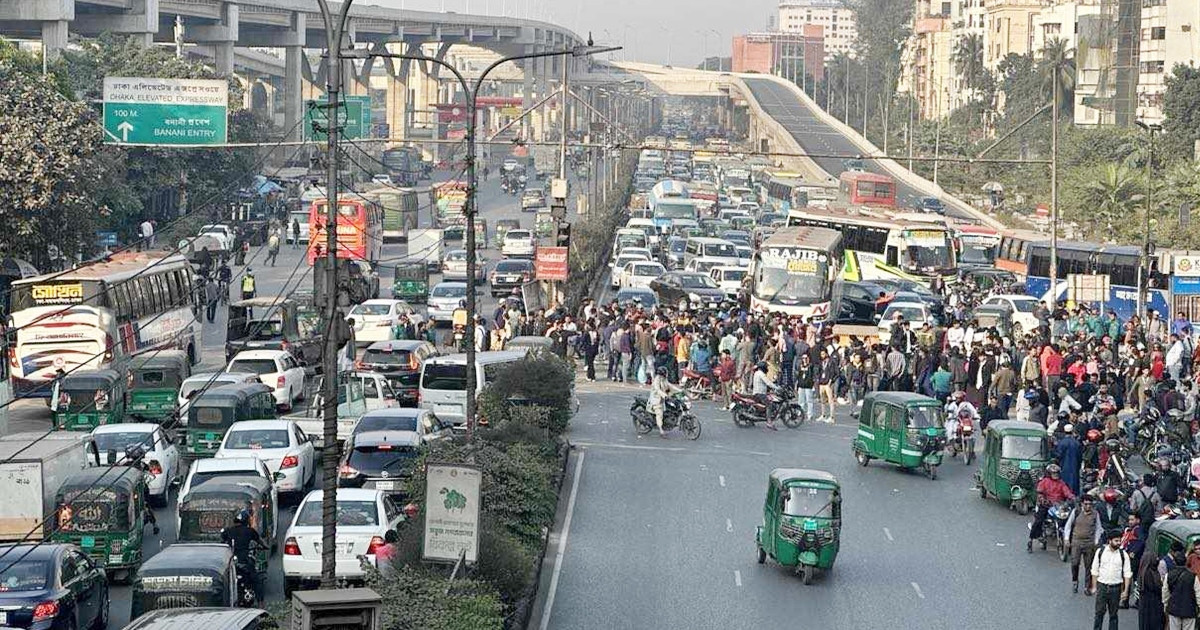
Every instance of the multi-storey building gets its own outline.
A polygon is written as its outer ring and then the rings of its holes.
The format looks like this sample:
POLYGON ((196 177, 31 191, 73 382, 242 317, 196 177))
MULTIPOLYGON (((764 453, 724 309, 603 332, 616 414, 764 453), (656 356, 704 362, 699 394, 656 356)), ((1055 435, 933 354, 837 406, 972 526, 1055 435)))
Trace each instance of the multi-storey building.
POLYGON ((824 55, 827 60, 838 53, 849 53, 853 51, 857 36, 857 32, 854 14, 842 0, 783 0, 778 6, 778 30, 785 32, 801 32, 805 25, 818 25, 822 27, 824 40, 824 55))

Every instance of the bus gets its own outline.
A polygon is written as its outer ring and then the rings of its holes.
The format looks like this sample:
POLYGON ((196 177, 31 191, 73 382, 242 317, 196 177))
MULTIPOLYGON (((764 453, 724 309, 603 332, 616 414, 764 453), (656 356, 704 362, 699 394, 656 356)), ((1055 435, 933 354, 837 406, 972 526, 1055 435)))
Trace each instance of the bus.
POLYGON ((788 225, 819 227, 837 230, 842 233, 846 252, 843 279, 850 281, 893 278, 901 278, 926 283, 934 277, 952 278, 955 274, 956 259, 951 232, 940 215, 902 214, 891 216, 860 210, 835 210, 812 208, 792 209, 788 214, 788 225))
POLYGON ((839 187, 842 200, 851 205, 860 205, 876 207, 896 208, 896 186, 893 178, 889 176, 860 171, 843 171, 839 178, 839 187))
POLYGON ((388 149, 382 152, 381 162, 386 168, 393 182, 399 186, 415 186, 418 182, 422 168, 422 157, 420 151, 415 147, 400 146, 388 149))
POLYGON ((436 217, 439 225, 444 225, 464 215, 468 196, 468 186, 467 181, 453 180, 436 183, 432 186, 436 207, 436 217))
POLYGON ((418 227, 418 217, 421 204, 421 196, 429 194, 429 189, 383 187, 363 194, 363 196, 378 203, 382 210, 383 238, 385 242, 403 241, 407 240, 407 231, 418 227))
POLYGON ((793 172, 773 171, 766 174, 762 187, 765 195, 760 194, 760 199, 764 199, 767 205, 774 211, 785 213, 794 208, 801 208, 808 205, 808 194, 802 174, 793 172))
MULTIPOLYGON (((1025 274, 1027 293, 1040 299, 1068 300, 1069 275, 1078 274, 1109 276, 1110 292, 1101 307, 1114 310, 1119 318, 1126 320, 1137 313, 1138 287, 1142 265, 1141 248, 1136 246, 1104 245, 1059 239, 1057 246, 1057 286, 1052 289, 1050 283, 1050 244, 1048 240, 1030 243, 1026 247, 1028 256, 1025 274)), ((1167 281, 1159 269, 1159 258, 1152 256, 1147 306, 1169 319, 1167 281)))
POLYGON ((689 219, 693 221, 698 221, 698 201, 690 198, 690 192, 688 186, 683 182, 675 180, 665 180, 656 184, 651 190, 649 197, 649 207, 651 211, 651 216, 657 229, 663 233, 668 231, 673 220, 678 219, 689 219))
POLYGON ((841 271, 844 252, 842 234, 836 230, 817 227, 785 227, 778 230, 761 243, 755 252, 750 271, 752 285, 750 304, 751 310, 807 317, 812 316, 815 321, 822 321, 829 315, 832 289, 834 282, 841 271))
POLYGON ((1006 230, 1001 235, 994 264, 996 268, 1009 271, 1021 279, 1025 278, 1027 271, 1029 244, 1049 240, 1048 234, 1026 230, 1006 230))
MULTIPOLYGON (((348 198, 339 197, 336 241, 337 245, 336 258, 368 261, 373 264, 381 258, 383 242, 383 214, 380 205, 355 195, 348 198)), ((310 239, 307 254, 308 262, 311 266, 316 258, 325 255, 327 242, 326 219, 329 204, 326 198, 314 201, 310 209, 309 222, 310 239)))
POLYGON ((200 362, 202 330, 191 263, 184 256, 153 252, 123 252, 62 274, 41 275, 13 282, 12 289, 13 312, 7 321, 16 338, 9 352, 9 370, 13 393, 18 396, 50 397, 50 383, 59 370, 69 373, 77 369, 123 369, 132 355, 163 349, 182 349, 193 364, 200 362))
POLYGON ((996 260, 997 251, 1001 238, 1000 233, 996 230, 985 226, 969 225, 960 225, 955 228, 956 247, 960 266, 972 267, 993 267, 996 260))

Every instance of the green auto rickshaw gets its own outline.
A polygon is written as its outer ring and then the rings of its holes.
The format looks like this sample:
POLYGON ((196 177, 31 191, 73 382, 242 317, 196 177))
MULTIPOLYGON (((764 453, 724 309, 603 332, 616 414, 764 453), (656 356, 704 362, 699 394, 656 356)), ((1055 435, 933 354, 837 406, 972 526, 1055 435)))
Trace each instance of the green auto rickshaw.
POLYGON ((144 563, 137 572, 131 590, 130 621, 150 611, 177 608, 231 608, 238 605, 238 593, 236 559, 230 546, 218 543, 177 543, 165 547, 144 563))
POLYGON ((903 392, 869 392, 864 399, 861 408, 854 413, 859 421, 857 435, 852 442, 852 451, 860 465, 867 466, 871 459, 880 459, 908 469, 920 469, 931 479, 936 479, 938 467, 941 463, 946 442, 942 404, 938 400, 919 394, 903 392))
POLYGON ((997 420, 990 422, 984 434, 984 446, 979 467, 975 474, 976 486, 982 498, 994 497, 1006 503, 1020 514, 1025 515, 1034 507, 1036 500, 1036 485, 1050 461, 1050 456, 1046 429, 1037 423, 1012 420, 997 420))
POLYGON ((55 427, 60 430, 81 431, 90 431, 101 425, 121 423, 125 418, 128 378, 116 370, 110 369, 78 370, 64 376, 54 386, 51 396, 51 403, 55 427))
POLYGON ((763 513, 763 524, 756 529, 757 562, 763 564, 768 556, 784 567, 793 567, 800 574, 805 585, 811 584, 817 574, 832 568, 840 546, 841 510, 840 486, 836 478, 827 472, 807 469, 777 468, 770 473, 763 513))
POLYGON ((426 303, 428 298, 429 282, 429 271, 426 263, 420 259, 413 261, 399 261, 395 267, 392 294, 393 299, 403 300, 410 303, 426 303))
POLYGON ((175 417, 177 410, 178 393, 182 382, 191 375, 191 364, 183 350, 164 350, 136 357, 131 361, 130 372, 132 383, 128 398, 127 413, 140 421, 162 423, 175 417))
POLYGON ((183 432, 183 453, 184 457, 201 458, 214 456, 230 426, 236 422, 246 420, 278 418, 276 404, 271 388, 264 384, 255 382, 217 386, 200 394, 189 403, 186 421, 183 432))
POLYGON ((62 484, 56 494, 56 525, 50 538, 55 541, 75 544, 99 566, 105 569, 112 578, 113 573, 122 572, 126 578, 141 565, 143 558, 143 535, 147 505, 146 483, 144 473, 138 468, 124 468, 95 467, 84 469, 69 476, 62 484))
MULTIPOLYGON (((275 538, 274 507, 270 482, 260 476, 247 474, 216 477, 189 489, 186 495, 180 498, 178 506, 179 526, 176 539, 181 542, 221 542, 221 533, 227 528, 233 526, 236 514, 243 509, 250 512, 250 526, 256 530, 268 545, 274 544, 275 538)), ((265 575, 270 549, 260 548, 253 551, 258 575, 265 575)))

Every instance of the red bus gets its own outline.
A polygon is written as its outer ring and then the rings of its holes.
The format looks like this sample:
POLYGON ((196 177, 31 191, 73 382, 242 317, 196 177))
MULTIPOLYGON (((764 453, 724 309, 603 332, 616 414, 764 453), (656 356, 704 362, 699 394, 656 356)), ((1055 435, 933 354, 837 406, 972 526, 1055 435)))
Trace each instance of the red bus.
POLYGON ((843 171, 840 176, 840 189, 841 195, 845 201, 852 205, 860 205, 892 208, 896 207, 896 187, 893 177, 860 171, 843 171))
MULTIPOLYGON (((381 258, 383 242, 383 216, 381 208, 376 204, 360 199, 339 198, 338 203, 337 236, 337 246, 336 257, 341 258, 362 260, 374 263, 381 258)), ((328 203, 326 199, 317 199, 311 206, 309 216, 309 247, 307 252, 308 262, 311 266, 318 255, 324 255, 326 251, 327 233, 325 228, 328 203)))

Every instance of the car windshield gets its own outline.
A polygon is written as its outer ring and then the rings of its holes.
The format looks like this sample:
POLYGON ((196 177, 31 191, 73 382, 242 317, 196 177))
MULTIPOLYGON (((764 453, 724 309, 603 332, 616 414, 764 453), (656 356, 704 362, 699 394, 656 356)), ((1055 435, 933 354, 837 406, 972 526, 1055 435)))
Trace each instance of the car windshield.
POLYGON ((436 285, 431 294, 432 297, 462 297, 466 295, 466 286, 436 285))
POLYGON ((703 255, 713 257, 737 257, 736 248, 730 243, 708 243, 703 246, 703 255))
POLYGON ((1001 452, 1001 457, 1007 459, 1046 459, 1046 448, 1045 439, 1040 436, 1029 436, 1010 435, 1002 437, 1001 452))
POLYGON ((521 272, 528 269, 528 265, 529 264, 517 261, 502 261, 495 266, 495 271, 500 272, 521 272))
POLYGON ((959 257, 961 263, 985 265, 989 265, 995 261, 996 253, 995 247, 979 245, 968 245, 963 247, 959 257))
MULTIPOLYGON (((336 524, 340 526, 370 526, 379 524, 378 509, 375 500, 368 501, 339 499, 337 503, 336 524)), ((306 502, 297 517, 295 526, 305 526, 320 527, 322 523, 322 504, 320 500, 306 502)))
POLYGON ((445 261, 466 261, 466 252, 462 250, 454 250, 449 252, 446 256, 445 261))
POLYGON ((888 309, 887 313, 882 322, 890 324, 895 318, 897 314, 901 315, 904 320, 911 322, 921 322, 925 321, 925 315, 923 311, 920 307, 912 306, 893 306, 888 309))
POLYGON ((672 239, 669 243, 669 251, 672 253, 682 253, 685 251, 686 241, 683 239, 672 239))
POLYGON ((408 415, 380 414, 378 415, 366 415, 359 420, 355 428, 355 433, 361 433, 373 431, 386 431, 390 430, 405 431, 418 431, 417 414, 408 415))
POLYGON ((631 273, 636 276, 656 276, 661 275, 663 269, 660 265, 648 264, 636 264, 632 266, 631 273))
POLYGON ((401 350, 372 349, 368 348, 362 358, 362 363, 377 366, 409 366, 411 359, 411 351, 401 350))
POLYGON ((235 359, 227 366, 227 371, 232 372, 243 372, 252 373, 260 375, 275 373, 277 370, 276 362, 272 359, 235 359))
POLYGON ((421 387, 425 389, 453 391, 466 391, 466 364, 426 364, 423 373, 421 387))
POLYGON ((223 446, 226 449, 248 449, 252 450, 285 448, 289 446, 288 430, 284 429, 267 429, 239 430, 231 429, 223 446))
POLYGON ((681 285, 685 288, 717 288, 716 283, 710 277, 703 275, 680 275, 681 285))
POLYGON ((1038 304, 1037 300, 1016 299, 1011 301, 1016 311, 1023 313, 1031 313, 1038 304))
POLYGON ((531 238, 530 232, 526 230, 512 230, 507 233, 506 238, 511 239, 522 239, 526 240, 531 238))
POLYGON ((376 316, 387 315, 391 309, 391 305, 387 304, 358 304, 351 309, 350 316, 357 315, 376 316))
POLYGON ((721 281, 728 282, 735 282, 739 283, 744 279, 747 274, 747 271, 742 269, 725 269, 720 272, 721 276, 721 281))
POLYGON ((356 446, 348 459, 348 465, 361 473, 373 476, 385 471, 392 477, 409 471, 412 465, 416 460, 418 453, 416 449, 409 445, 391 444, 356 446))
POLYGON ((147 449, 152 448, 152 434, 148 432, 139 432, 123 431, 121 432, 106 432, 93 434, 93 440, 99 453, 105 453, 111 451, 123 453, 131 446, 142 446, 147 449))
POLYGON ((49 565, 45 562, 37 561, 26 561, 22 560, 11 563, 0 576, 0 592, 15 592, 44 590, 48 582, 49 565))
POLYGON ((943 417, 942 410, 937 406, 914 406, 908 408, 908 427, 913 428, 921 429, 928 428, 939 428, 943 426, 943 417))
POLYGON ((833 491, 827 488, 799 487, 792 487, 787 489, 785 497, 784 516, 833 518, 833 491))

